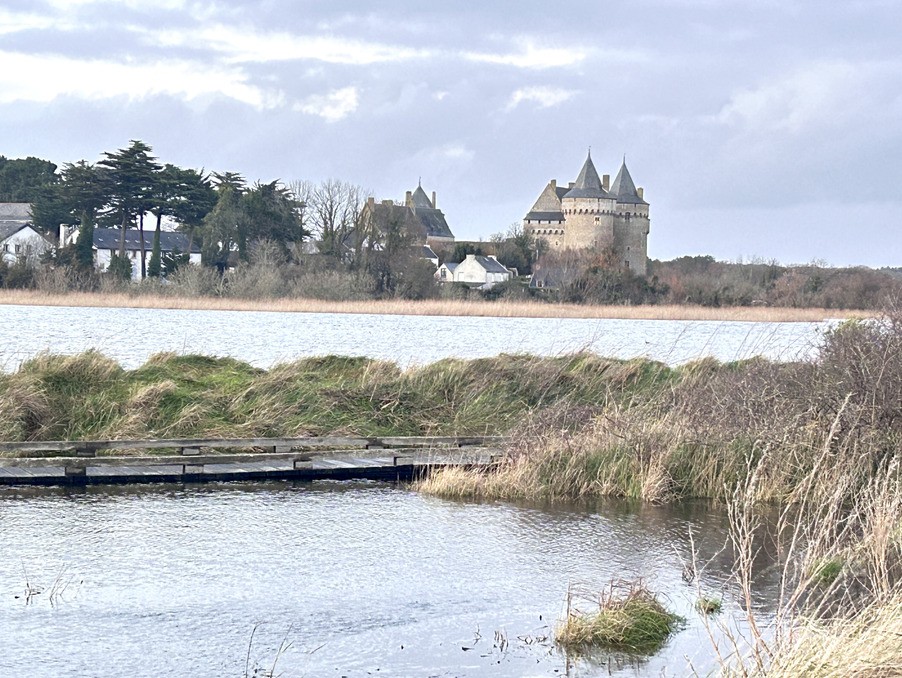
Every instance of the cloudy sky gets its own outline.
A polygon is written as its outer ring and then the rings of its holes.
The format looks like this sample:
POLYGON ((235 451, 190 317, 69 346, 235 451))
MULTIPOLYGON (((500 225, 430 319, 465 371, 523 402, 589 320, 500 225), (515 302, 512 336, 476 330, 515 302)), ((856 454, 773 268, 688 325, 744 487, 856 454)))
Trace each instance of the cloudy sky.
POLYGON ((575 0, 568 2, 411 2, 180 0, 4 0, 0 6, 0 153, 9 157, 39 156, 59 163, 94 159, 137 138, 149 143, 161 160, 191 167, 240 172, 252 180, 338 178, 364 186, 378 198, 400 199, 422 177, 459 238, 486 237, 521 219, 549 179, 574 180, 589 146, 600 173, 615 173, 624 154, 636 183, 645 187, 653 218, 648 254, 656 259, 703 253, 730 260, 757 256, 789 263, 820 259, 833 264, 902 265, 902 0, 847 0, 835 3, 794 0, 575 0))

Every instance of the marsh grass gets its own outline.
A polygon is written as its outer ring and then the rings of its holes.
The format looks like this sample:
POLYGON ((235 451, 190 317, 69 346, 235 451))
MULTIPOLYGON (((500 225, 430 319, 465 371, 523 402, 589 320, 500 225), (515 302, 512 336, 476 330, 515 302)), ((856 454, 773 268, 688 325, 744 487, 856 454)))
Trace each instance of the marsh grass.
POLYGON ((668 611, 651 591, 641 582, 612 582, 608 589, 600 593, 592 605, 585 602, 586 594, 571 586, 568 591, 566 615, 555 631, 555 641, 569 652, 582 653, 598 649, 636 654, 651 654, 657 651, 684 621, 681 617, 668 611))
POLYGON ((80 292, 58 293, 30 290, 0 290, 0 304, 139 308, 334 313, 509 317, 653 319, 682 320, 725 320, 762 322, 819 321, 826 319, 872 317, 872 312, 829 309, 752 306, 719 308, 685 305, 611 306, 549 303, 534 301, 491 301, 450 299, 428 300, 373 300, 333 301, 322 299, 292 298, 261 299, 191 295, 177 296, 163 287, 136 286, 129 292, 90 293, 80 292))
POLYGON ((611 400, 624 399, 674 377, 670 368, 647 360, 617 361, 584 354, 548 358, 514 355, 468 361, 451 359, 402 371, 393 363, 361 358, 332 356, 305 359, 264 370, 227 358, 157 354, 136 370, 127 370, 95 351, 74 356, 42 355, 23 364, 14 374, 0 375, 0 422, 7 440, 34 440, 127 439, 181 437, 270 437, 339 434, 366 435, 472 435, 505 433, 534 413, 541 419, 554 411, 592 413, 611 400))

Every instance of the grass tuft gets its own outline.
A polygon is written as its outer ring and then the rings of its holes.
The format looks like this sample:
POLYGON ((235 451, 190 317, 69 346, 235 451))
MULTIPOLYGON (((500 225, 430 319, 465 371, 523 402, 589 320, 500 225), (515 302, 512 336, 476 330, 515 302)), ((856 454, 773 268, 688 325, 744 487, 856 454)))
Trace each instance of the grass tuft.
POLYGON ((589 612, 578 611, 573 606, 572 589, 568 596, 568 607, 566 617, 556 630, 555 637, 557 643, 567 650, 579 653, 598 648, 635 654, 651 654, 660 649, 672 633, 678 629, 684 621, 681 617, 668 611, 643 584, 634 582, 627 584, 612 584, 610 589, 599 597, 596 610, 589 612))
POLYGON ((723 602, 721 598, 711 596, 701 595, 695 603, 695 607, 698 612, 704 615, 708 615, 719 614, 722 610, 723 602))

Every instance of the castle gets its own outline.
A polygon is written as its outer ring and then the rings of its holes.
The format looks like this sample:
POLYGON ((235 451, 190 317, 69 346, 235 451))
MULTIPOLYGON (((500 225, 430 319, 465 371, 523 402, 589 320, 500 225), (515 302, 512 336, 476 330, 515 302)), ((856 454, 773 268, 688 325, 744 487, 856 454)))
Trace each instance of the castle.
POLYGON ((576 180, 565 187, 557 185, 556 179, 550 181, 524 219, 523 229, 537 238, 543 238, 551 250, 590 250, 600 251, 610 248, 617 260, 636 274, 647 275, 647 238, 650 228, 648 203, 644 200, 642 187, 636 188, 624 161, 613 183, 608 174, 600 178, 589 154, 576 180))

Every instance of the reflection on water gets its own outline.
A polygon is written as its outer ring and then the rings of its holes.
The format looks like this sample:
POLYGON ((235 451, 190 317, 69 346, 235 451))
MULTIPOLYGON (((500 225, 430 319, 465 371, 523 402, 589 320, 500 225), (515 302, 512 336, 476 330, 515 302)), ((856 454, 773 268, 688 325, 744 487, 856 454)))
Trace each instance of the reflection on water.
MULTIPOLYGON (((577 580, 602 589, 612 578, 642 577, 690 622, 659 655, 642 661, 606 656, 572 666, 570 676, 683 674, 689 657, 697 670, 710 666, 710 644, 692 608, 696 588, 682 579, 683 562, 690 559, 690 527, 703 562, 713 558, 703 575, 704 590, 726 593, 726 615, 739 614, 728 579, 725 515, 703 503, 669 507, 608 501, 577 507, 458 503, 420 496, 402 487, 372 483, 250 484, 70 489, 0 489, 0 675, 59 676, 244 675, 245 665, 270 667, 282 642, 292 643, 276 666, 287 676, 562 676, 567 660, 545 641, 561 612, 568 583, 577 580), (27 604, 22 597, 26 580, 48 587, 65 566, 72 585, 55 605, 38 595, 27 604)), ((774 591, 763 588, 761 606, 774 591)))
POLYGON ((742 322, 455 317, 144 309, 0 306, 0 369, 11 370, 40 351, 69 354, 99 348, 128 368, 140 367, 151 354, 164 351, 233 357, 263 368, 304 357, 327 354, 362 356, 393 361, 403 366, 428 363, 447 357, 474 358, 509 353, 556 355, 589 349, 603 356, 626 358, 647 357, 673 364, 708 356, 728 361, 760 355, 781 360, 791 360, 810 355, 822 329, 830 323, 756 323, 742 322))

